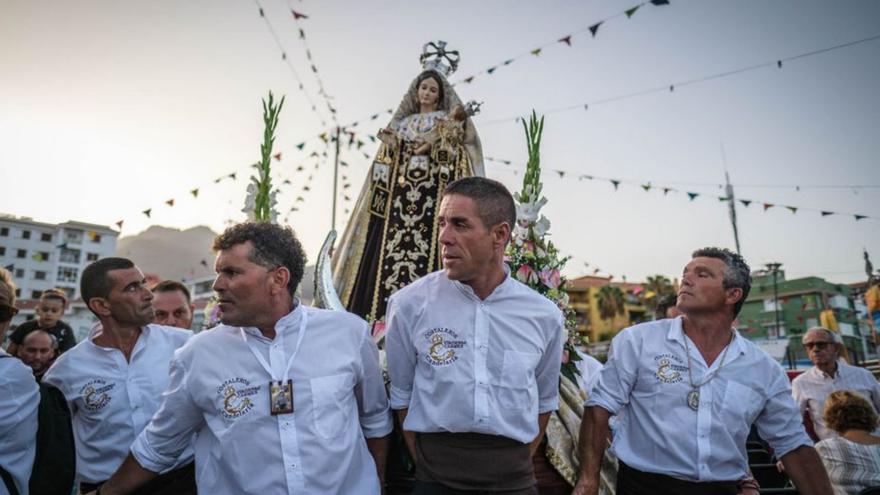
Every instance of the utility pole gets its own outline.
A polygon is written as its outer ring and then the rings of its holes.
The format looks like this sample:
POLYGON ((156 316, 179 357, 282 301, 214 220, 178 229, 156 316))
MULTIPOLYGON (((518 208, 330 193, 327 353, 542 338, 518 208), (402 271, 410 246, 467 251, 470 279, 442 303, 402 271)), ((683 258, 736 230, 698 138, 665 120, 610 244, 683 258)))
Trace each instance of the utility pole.
MULTIPOLYGON (((775 322, 774 333, 777 338, 780 336, 780 316, 779 309, 778 286, 778 274, 782 264, 778 262, 770 262, 765 265, 768 272, 772 273, 773 279, 774 301, 774 310, 775 322)), ((788 350, 788 346, 786 346, 786 356, 789 362, 789 367, 792 368, 793 362, 792 364, 791 356, 788 350)))
POLYGON ((726 185, 725 192, 727 199, 729 212, 729 216, 732 226, 736 250, 738 254, 741 254, 740 243, 738 233, 738 228, 736 212, 736 203, 733 186, 730 182, 729 174, 727 168, 726 155, 724 147, 722 142, 721 147, 722 158, 724 163, 726 185))
POLYGON ((332 201, 331 231, 336 229, 337 192, 338 182, 338 176, 340 149, 340 140, 341 128, 337 126, 335 136, 335 148, 334 171, 333 184, 332 201))

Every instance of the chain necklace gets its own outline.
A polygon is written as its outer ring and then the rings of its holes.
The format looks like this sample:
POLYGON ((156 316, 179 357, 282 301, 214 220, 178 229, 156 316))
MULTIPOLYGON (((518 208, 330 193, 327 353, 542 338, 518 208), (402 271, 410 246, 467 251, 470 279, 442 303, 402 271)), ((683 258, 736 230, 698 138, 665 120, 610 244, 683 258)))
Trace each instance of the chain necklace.
POLYGON ((711 381, 720 371, 724 365, 727 352, 732 344, 733 336, 732 331, 729 343, 725 348, 721 356, 719 366, 714 372, 708 373, 709 376, 699 383, 694 383, 692 372, 692 360, 689 349, 687 335, 683 331, 684 348, 685 346, 688 362, 688 376, 691 389, 687 394, 686 399, 688 405, 692 410, 697 411, 699 407, 700 396, 700 392, 699 388, 711 381))

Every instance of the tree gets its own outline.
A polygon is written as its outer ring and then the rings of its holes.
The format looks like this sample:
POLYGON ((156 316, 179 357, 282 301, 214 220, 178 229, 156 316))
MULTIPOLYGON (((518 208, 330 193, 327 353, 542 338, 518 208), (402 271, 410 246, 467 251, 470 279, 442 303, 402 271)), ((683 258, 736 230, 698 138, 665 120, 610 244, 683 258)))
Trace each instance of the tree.
POLYGON ((597 294, 597 305, 600 317, 605 320, 609 321, 610 326, 615 316, 619 315, 624 313, 625 296, 622 290, 618 287, 609 284, 601 287, 597 294))
POLYGON ((673 285, 669 278, 660 274, 648 276, 645 284, 644 285, 645 292, 644 293, 646 299, 651 299, 667 295, 674 294, 675 292, 673 285))

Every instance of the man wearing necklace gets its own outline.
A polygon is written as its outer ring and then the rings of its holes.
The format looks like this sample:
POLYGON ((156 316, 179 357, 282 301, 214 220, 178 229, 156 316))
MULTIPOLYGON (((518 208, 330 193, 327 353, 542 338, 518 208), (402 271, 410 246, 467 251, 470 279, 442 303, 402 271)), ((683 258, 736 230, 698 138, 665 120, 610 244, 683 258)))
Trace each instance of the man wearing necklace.
POLYGON ((599 469, 608 436, 608 418, 624 411, 610 448, 619 460, 617 495, 737 494, 737 481, 747 476, 746 439, 753 423, 781 460, 802 495, 832 493, 826 473, 803 428, 798 411, 790 395, 790 384, 779 364, 731 327, 751 287, 750 269, 739 255, 718 247, 695 250, 683 273, 677 306, 684 316, 645 323, 623 330, 613 341, 612 352, 587 402, 580 433, 581 471, 574 495, 597 494, 599 469))
MULTIPOLYGON (((81 280, 81 297, 100 322, 84 340, 59 357, 43 378, 43 383, 57 388, 67 401, 72 419, 76 457, 76 477, 83 493, 93 490, 105 482, 124 460, 132 443, 145 427, 159 406, 161 393, 169 384, 168 367, 174 353, 193 335, 189 331, 151 324, 154 318, 153 295, 147 288, 144 275, 130 260, 122 258, 103 258, 84 268, 81 280)), ((167 494, 195 493, 192 451, 188 441, 144 493, 167 494)))
POLYGON ((376 349, 365 321, 350 313, 321 310, 303 306, 294 295, 302 278, 305 261, 304 251, 290 228, 268 223, 247 222, 230 227, 214 241, 216 279, 213 286, 218 298, 222 324, 195 336, 172 359, 170 383, 157 413, 134 444, 124 464, 98 493, 102 495, 130 493, 168 467, 195 435, 196 484, 199 492, 215 495, 252 494, 348 494, 379 495, 387 442, 392 423, 376 349))

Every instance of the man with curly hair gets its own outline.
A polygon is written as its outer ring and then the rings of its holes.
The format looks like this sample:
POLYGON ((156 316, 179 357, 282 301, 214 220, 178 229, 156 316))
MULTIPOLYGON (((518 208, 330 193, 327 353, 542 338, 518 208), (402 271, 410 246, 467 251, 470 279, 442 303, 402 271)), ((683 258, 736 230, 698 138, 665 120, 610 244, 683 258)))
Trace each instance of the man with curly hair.
POLYGON ((134 444, 124 465, 100 491, 102 495, 130 493, 165 467, 196 433, 197 491, 214 495, 253 494, 318 494, 341 493, 379 495, 391 418, 376 348, 365 321, 349 313, 320 310, 302 305, 295 295, 303 274, 305 255, 291 228, 274 224, 249 222, 228 227, 214 242, 216 279, 213 286, 218 298, 222 324, 195 336, 171 361, 171 382, 158 412, 134 444))

